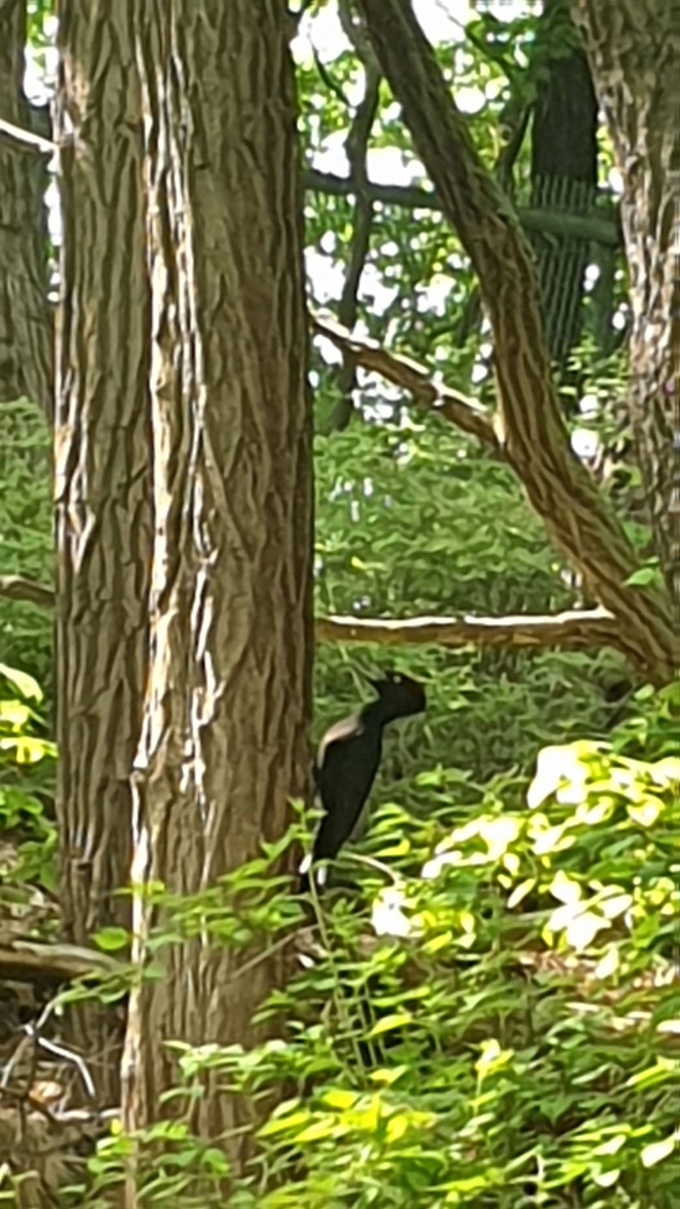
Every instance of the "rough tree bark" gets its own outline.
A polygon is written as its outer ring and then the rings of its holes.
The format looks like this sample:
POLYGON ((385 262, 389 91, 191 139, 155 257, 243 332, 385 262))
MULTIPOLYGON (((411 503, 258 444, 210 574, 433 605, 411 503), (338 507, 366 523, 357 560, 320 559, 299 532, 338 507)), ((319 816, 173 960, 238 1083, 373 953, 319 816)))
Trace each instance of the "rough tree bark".
MULTIPOLYGON (((47 297, 48 288, 47 234, 44 195, 47 182, 44 157, 12 145, 7 140, 0 142, 0 334, 0 401, 10 401, 25 395, 40 406, 50 421, 53 409, 52 328, 47 297)), ((31 130, 34 112, 23 94, 24 54, 26 35, 26 5, 24 0, 0 0, 0 118, 18 127, 31 130)))
MULTIPOLYGON (((150 0, 137 8, 138 59, 143 83, 150 281, 152 285, 152 396, 155 533, 152 567, 150 667, 135 785, 133 877, 143 887, 160 880, 174 893, 196 893, 258 851, 260 840, 280 836, 287 822, 289 797, 305 793, 308 761, 307 731, 311 707, 312 604, 311 591, 312 519, 311 409, 306 383, 308 341, 302 265, 302 204, 293 77, 285 7, 276 0, 231 0, 228 5, 150 0)), ((167 953, 165 981, 144 984, 132 993, 126 1046, 124 1119, 134 1129, 158 1117, 160 1095, 177 1077, 162 1040, 175 1037, 191 1043, 253 1041, 253 1011, 281 975, 279 959, 266 960, 239 980, 239 955, 199 939, 167 953)), ((240 1108, 229 1095, 207 1095, 198 1109, 197 1127, 212 1137, 233 1126, 240 1108)), ((136 958, 142 962, 149 931, 160 918, 141 892, 135 903, 136 958)))
POLYGON ((680 502, 677 497, 680 480, 680 218, 680 4, 675 0, 570 0, 574 18, 583 30, 597 92, 607 120, 623 180, 622 221, 631 280, 630 411, 644 488, 646 492, 657 551, 680 619, 680 502))
MULTIPOLYGON (((56 121, 63 217, 62 290, 55 425, 57 724, 59 751, 57 805, 61 843, 62 899, 65 938, 78 944, 91 943, 91 934, 104 925, 129 923, 130 901, 114 892, 129 883, 131 844, 131 769, 139 739, 148 629, 148 571, 151 533, 148 376, 149 346, 149 295, 144 248, 141 157, 141 110, 127 0, 114 0, 94 10, 88 0, 62 0, 59 25, 60 75, 56 121)), ((89 1060, 101 1059, 99 1089, 106 1098, 119 1097, 117 1046, 122 1043, 103 1016, 85 1013, 77 1025, 89 1060)))
POLYGON ((636 567, 636 555, 587 471, 572 452, 556 396, 541 319, 539 291, 528 248, 513 211, 481 163, 435 59, 407 0, 359 0, 381 67, 402 109, 416 148, 437 191, 444 212, 454 226, 478 274, 483 301, 492 326, 499 407, 498 418, 505 456, 520 478, 529 500, 556 542, 564 549, 602 604, 619 619, 631 659, 659 684, 671 680, 680 659, 680 642, 668 597, 655 589, 627 586, 626 581, 636 567))

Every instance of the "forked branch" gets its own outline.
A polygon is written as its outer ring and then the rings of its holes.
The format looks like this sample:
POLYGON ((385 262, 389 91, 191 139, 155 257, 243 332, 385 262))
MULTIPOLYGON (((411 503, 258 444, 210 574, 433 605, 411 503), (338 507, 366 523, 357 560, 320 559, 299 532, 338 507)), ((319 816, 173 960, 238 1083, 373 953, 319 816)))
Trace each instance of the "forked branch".
POLYGON ((584 466, 573 454, 555 390, 541 316, 539 291, 529 248, 510 203, 481 162, 434 55, 415 18, 409 0, 359 0, 382 71, 402 109, 416 149, 432 180, 444 213, 456 231, 478 275, 481 295, 493 332, 501 438, 506 458, 517 474, 535 511, 540 515, 553 539, 561 546, 604 607, 616 616, 633 661, 652 679, 662 684, 671 680, 680 661, 680 638, 675 629, 669 596, 650 586, 631 586, 626 583, 636 567, 637 555, 584 466))

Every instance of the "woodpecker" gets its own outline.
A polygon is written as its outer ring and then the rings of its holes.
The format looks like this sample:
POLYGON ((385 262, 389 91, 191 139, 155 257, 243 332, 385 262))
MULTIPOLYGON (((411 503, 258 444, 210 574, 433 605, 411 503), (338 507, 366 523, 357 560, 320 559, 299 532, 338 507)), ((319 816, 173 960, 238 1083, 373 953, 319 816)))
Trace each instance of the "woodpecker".
MULTIPOLYGON (((360 711, 334 724, 324 735, 319 745, 314 768, 317 799, 324 812, 314 839, 311 856, 306 857, 300 868, 302 893, 309 888, 308 872, 313 862, 335 858, 343 845, 353 832, 366 802, 380 762, 383 728, 389 722, 425 710, 426 698, 423 686, 406 675, 388 672, 384 679, 369 681, 379 696, 360 711)), ((320 868, 315 875, 317 888, 322 888, 326 880, 326 868, 320 868)))

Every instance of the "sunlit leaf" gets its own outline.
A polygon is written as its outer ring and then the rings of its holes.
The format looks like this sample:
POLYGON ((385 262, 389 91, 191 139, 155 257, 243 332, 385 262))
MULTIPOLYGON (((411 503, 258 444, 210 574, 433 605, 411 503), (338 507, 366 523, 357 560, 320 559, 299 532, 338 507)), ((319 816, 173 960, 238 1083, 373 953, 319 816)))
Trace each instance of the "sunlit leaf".
POLYGON ((640 1155, 641 1161, 645 1167, 649 1168, 654 1166, 661 1162, 672 1154, 676 1146, 676 1139, 675 1135, 671 1135, 663 1140, 648 1144, 642 1150, 640 1155))

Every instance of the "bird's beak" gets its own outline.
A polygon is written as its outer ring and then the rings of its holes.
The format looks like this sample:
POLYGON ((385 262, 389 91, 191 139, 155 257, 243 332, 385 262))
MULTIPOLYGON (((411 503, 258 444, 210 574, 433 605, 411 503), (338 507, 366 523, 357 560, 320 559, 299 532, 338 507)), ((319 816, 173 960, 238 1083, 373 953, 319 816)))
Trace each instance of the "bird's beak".
POLYGON ((376 693, 380 694, 382 683, 381 681, 369 678, 368 681, 369 685, 376 691, 376 693))

